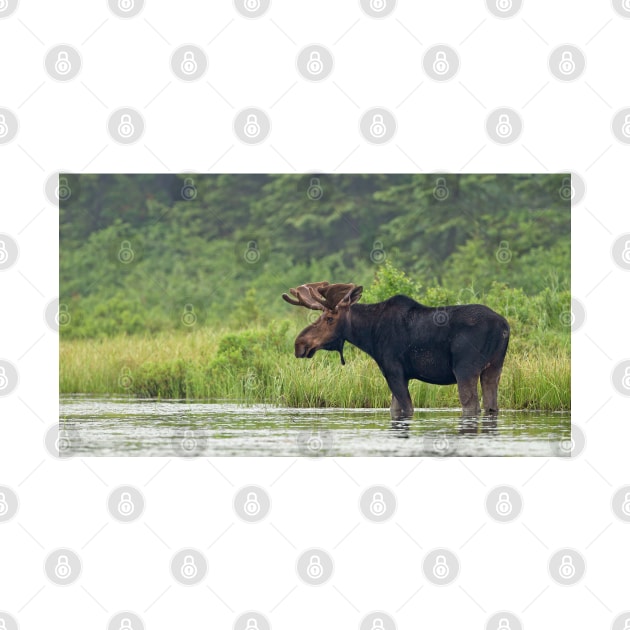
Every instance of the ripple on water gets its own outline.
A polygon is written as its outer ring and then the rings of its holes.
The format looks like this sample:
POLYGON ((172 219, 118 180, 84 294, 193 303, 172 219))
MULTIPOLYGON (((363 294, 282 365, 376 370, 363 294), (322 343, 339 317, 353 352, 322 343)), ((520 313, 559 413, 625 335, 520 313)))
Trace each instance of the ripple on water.
POLYGON ((388 409, 287 408, 261 404, 245 405, 223 402, 210 403, 118 398, 94 398, 83 396, 61 397, 60 406, 60 427, 69 438, 71 454, 77 456, 175 456, 179 457, 220 456, 394 456, 423 457, 526 456, 543 457, 570 456, 571 414, 530 411, 502 411, 498 418, 461 419, 458 409, 417 409, 410 423, 392 428, 388 409))

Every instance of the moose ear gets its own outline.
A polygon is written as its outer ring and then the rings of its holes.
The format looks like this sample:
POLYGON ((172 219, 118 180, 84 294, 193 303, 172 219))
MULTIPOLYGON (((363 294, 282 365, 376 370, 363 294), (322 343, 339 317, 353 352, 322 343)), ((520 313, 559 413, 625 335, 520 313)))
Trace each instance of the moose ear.
POLYGON ((363 287, 361 286, 356 286, 351 289, 343 298, 339 303, 338 306, 344 307, 348 307, 358 302, 362 295, 363 287))

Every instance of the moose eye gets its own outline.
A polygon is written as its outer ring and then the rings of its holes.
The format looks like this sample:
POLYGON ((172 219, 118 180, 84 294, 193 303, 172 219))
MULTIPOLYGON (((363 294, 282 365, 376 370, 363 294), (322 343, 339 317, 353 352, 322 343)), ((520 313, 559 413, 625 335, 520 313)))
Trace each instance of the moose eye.
POLYGON ((328 324, 332 324, 334 320, 334 318, 332 317, 326 317, 326 321, 328 324))

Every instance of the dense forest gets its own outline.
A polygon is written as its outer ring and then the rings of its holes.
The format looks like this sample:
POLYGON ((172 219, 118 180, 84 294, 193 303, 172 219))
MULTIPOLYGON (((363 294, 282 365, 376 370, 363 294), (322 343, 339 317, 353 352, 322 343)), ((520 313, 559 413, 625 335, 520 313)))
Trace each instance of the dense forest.
POLYGON ((456 301, 471 301, 498 283, 533 295, 570 288, 570 180, 561 175, 430 175, 408 174, 374 175, 154 175, 67 175, 60 178, 60 304, 68 325, 61 328, 66 338, 151 332, 182 327, 183 322, 244 325, 288 312, 279 295, 293 285, 325 279, 334 282, 354 282, 369 285, 382 265, 390 263, 408 274, 421 298, 423 289, 442 287, 456 301))

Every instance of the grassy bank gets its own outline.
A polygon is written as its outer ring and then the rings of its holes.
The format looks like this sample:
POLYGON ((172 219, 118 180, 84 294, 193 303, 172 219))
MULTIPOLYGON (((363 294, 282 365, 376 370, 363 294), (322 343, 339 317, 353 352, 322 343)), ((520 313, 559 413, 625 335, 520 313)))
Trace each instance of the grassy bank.
MULTIPOLYGON (((60 393, 118 394, 148 397, 202 399, 228 399, 244 402, 263 402, 294 407, 388 407, 391 396, 384 379, 373 360, 356 348, 346 345, 346 366, 341 366, 337 353, 318 352, 312 360, 297 360, 293 355, 293 340, 299 329, 295 322, 286 321, 261 328, 232 332, 203 328, 188 332, 161 332, 150 337, 124 336, 99 339, 60 339, 60 393)), ((513 332, 499 391, 499 403, 502 408, 558 410, 570 410, 570 334, 545 331, 529 335, 526 342, 513 332)), ((456 386, 434 386, 412 380, 410 388, 415 407, 459 407, 456 386)))

